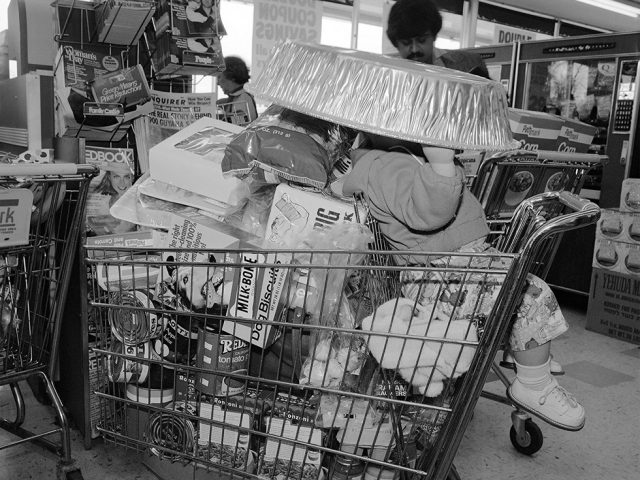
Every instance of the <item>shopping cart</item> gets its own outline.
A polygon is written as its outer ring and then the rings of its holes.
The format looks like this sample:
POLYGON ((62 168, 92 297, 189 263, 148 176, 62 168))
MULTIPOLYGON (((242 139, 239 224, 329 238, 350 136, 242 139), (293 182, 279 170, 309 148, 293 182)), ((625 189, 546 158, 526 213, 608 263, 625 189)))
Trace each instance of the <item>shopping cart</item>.
POLYGON ((249 102, 244 101, 234 101, 231 100, 217 103, 216 108, 217 106, 216 119, 224 121, 240 126, 247 126, 251 121, 250 113, 252 106, 249 105, 249 102))
MULTIPOLYGON (((452 463, 496 354, 507 331, 529 271, 544 239, 597 221, 599 208, 567 192, 550 192, 523 203, 502 238, 525 230, 528 234, 512 253, 492 254, 423 253, 425 266, 436 256, 447 255, 453 260, 439 267, 406 265, 406 252, 363 249, 271 251, 256 249, 191 251, 170 249, 164 253, 147 249, 87 247, 86 260, 91 269, 90 306, 101 339, 94 349, 103 388, 96 392, 101 413, 98 428, 106 442, 140 451, 145 464, 161 478, 327 478, 459 478, 452 463), (399 275, 410 270, 433 274, 437 277, 432 305, 418 305, 400 296, 399 275), (483 291, 500 290, 485 319, 479 310, 456 313, 454 298, 443 289, 446 285, 483 291), (201 253, 208 258, 206 263, 192 261, 201 253)), ((367 229, 367 243, 376 240, 367 229)))
POLYGON ((69 425, 60 399, 53 384, 57 363, 62 315, 85 204, 89 181, 99 172, 92 166, 65 164, 6 164, 0 166, 0 290, 1 325, 0 336, 0 386, 9 385, 15 404, 15 416, 14 420, 1 418, 0 427, 21 438, 1 447, 1 449, 32 441, 53 451, 60 456, 57 468, 58 478, 82 478, 71 457, 69 425), (44 385, 55 410, 57 429, 36 433, 23 428, 26 417, 26 406, 19 382, 25 380, 44 385), (54 442, 45 437, 60 434, 60 442, 54 442))
MULTIPOLYGON (((580 196, 586 178, 608 163, 608 156, 603 155, 547 151, 516 150, 504 152, 482 153, 477 173, 468 177, 469 189, 482 203, 486 216, 495 235, 501 236, 505 228, 509 225, 519 203, 539 193, 551 191, 566 191, 580 196)), ((547 241, 531 272, 545 280, 563 236, 557 235, 547 241)), ((524 239, 528 232, 523 232, 524 239)))

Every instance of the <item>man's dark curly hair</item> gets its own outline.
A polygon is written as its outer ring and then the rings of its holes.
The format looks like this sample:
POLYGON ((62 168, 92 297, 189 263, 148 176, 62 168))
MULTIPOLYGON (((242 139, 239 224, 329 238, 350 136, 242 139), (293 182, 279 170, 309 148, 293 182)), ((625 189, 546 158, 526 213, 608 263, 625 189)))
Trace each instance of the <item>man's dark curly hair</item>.
POLYGON ((224 58, 225 64, 225 70, 223 74, 229 79, 239 84, 243 85, 249 81, 250 77, 248 68, 244 61, 240 57, 232 56, 228 56, 224 58))
POLYGON ((435 38, 442 28, 442 17, 436 5, 430 0, 397 0, 390 9, 387 26, 387 36, 393 45, 396 46, 399 39, 408 39, 430 33, 435 38))

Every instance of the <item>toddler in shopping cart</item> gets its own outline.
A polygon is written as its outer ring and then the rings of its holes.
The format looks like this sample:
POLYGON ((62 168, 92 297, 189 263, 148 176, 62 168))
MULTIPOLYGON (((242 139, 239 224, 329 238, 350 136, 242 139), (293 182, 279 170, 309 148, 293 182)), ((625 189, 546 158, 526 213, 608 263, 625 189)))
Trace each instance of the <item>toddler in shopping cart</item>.
MULTIPOLYGON (((362 193, 367 201, 372 215, 377 220, 381 232, 393 249, 415 251, 417 255, 406 259, 408 265, 424 264, 425 255, 421 252, 451 252, 476 253, 497 251, 485 241, 489 231, 482 206, 465 186, 464 170, 454 162, 454 150, 410 144, 401 145, 399 141, 372 136, 374 149, 359 148, 352 151, 353 170, 344 178, 343 193, 347 195, 362 193)), ((544 281, 532 275, 528 275, 526 288, 510 333, 509 346, 515 359, 516 377, 507 390, 510 399, 524 409, 563 429, 578 430, 584 426, 585 418, 584 408, 562 387, 551 373, 550 342, 568 329, 568 325, 550 288, 544 281)), ((435 273, 409 269, 402 272, 403 295, 424 305, 433 301, 434 290, 425 289, 424 285, 433 279, 426 278, 435 273)), ((455 308, 472 311, 477 300, 472 294, 460 297, 455 308)), ((448 265, 455 261, 455 256, 436 259, 429 255, 431 266, 448 265)), ((497 287, 493 295, 493 301, 497 296, 497 287)), ((487 314, 491 307, 485 304, 487 314)))

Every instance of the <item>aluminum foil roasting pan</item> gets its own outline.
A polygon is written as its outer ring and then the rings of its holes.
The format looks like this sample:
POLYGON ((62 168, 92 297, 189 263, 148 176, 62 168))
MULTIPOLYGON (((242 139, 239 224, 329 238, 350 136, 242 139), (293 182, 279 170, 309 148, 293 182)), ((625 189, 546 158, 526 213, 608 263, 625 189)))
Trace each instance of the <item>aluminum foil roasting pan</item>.
POLYGON ((287 40, 275 46, 259 75, 248 84, 246 89, 263 101, 276 104, 332 122, 375 134, 421 143, 457 149, 490 150, 511 150, 519 145, 513 139, 509 125, 506 92, 501 84, 481 77, 445 68, 372 53, 287 40))

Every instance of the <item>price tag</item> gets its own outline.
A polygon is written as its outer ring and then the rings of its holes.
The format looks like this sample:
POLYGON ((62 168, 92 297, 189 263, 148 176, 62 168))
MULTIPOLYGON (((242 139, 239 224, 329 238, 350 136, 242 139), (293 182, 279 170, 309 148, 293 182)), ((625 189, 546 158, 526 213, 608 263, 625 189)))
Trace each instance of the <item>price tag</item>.
POLYGON ((28 189, 9 189, 0 192, 0 248, 9 246, 28 245, 31 216, 33 204, 33 192, 28 189))

